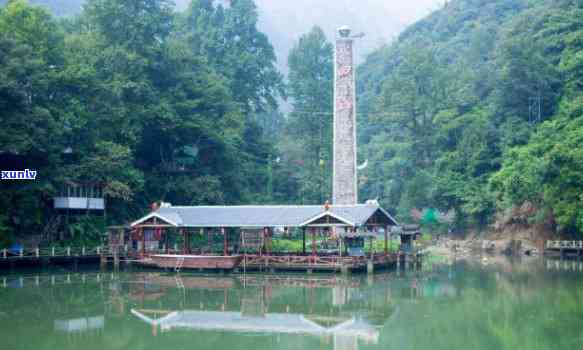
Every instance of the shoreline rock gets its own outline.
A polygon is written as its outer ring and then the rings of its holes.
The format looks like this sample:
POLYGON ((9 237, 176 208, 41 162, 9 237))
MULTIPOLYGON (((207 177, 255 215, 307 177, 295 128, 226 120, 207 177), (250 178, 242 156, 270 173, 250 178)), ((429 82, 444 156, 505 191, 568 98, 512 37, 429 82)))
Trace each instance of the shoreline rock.
POLYGON ((483 257, 484 255, 499 256, 535 256, 540 254, 539 250, 532 242, 525 240, 508 239, 494 240, 478 239, 474 238, 466 240, 456 240, 448 238, 442 238, 423 249, 427 253, 434 254, 440 256, 463 258, 468 257, 483 257))

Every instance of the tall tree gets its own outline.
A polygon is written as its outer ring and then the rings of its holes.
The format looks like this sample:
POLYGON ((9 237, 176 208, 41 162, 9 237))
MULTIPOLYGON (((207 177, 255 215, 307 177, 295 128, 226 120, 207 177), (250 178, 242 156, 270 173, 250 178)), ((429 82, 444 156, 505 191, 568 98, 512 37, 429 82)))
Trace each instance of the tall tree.
POLYGON ((280 146, 284 161, 296 171, 296 180, 300 193, 300 201, 307 203, 322 203, 331 196, 332 124, 333 64, 333 45, 328 42, 322 29, 315 26, 310 32, 302 36, 292 49, 288 57, 290 94, 293 110, 290 114, 285 128, 287 141, 282 142, 280 146))

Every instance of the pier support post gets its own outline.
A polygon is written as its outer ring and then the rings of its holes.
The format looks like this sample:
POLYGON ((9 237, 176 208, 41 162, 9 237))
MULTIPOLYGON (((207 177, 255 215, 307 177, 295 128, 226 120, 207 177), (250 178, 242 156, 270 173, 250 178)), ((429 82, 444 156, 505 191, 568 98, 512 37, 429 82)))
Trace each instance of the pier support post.
POLYGON ((372 260, 368 260, 367 263, 367 274, 371 275, 374 274, 374 264, 372 260))
POLYGON ((348 275, 350 272, 350 267, 349 269, 348 265, 343 264, 342 266, 341 264, 341 274, 344 275, 348 275))
POLYGON ((7 250, 8 249, 4 248, 2 253, 3 259, 7 259, 7 250))

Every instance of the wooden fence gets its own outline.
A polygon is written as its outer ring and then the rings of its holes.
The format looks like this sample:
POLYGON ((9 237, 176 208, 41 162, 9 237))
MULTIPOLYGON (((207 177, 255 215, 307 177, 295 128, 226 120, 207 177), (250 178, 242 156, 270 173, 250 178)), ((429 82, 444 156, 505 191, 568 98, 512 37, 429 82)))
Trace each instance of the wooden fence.
POLYGON ((583 250, 583 241, 552 241, 548 240, 550 241, 546 241, 546 249, 556 250, 567 249, 576 249, 583 250))

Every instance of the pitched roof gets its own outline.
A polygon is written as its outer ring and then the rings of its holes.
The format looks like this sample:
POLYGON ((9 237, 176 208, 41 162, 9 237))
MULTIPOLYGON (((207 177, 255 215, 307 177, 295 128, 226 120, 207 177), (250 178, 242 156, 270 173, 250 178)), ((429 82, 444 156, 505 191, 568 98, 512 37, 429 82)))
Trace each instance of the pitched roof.
MULTIPOLYGON (((309 225, 309 223, 322 217, 326 211, 323 206, 310 205, 302 206, 288 206, 266 205, 264 206, 175 206, 161 207, 155 212, 157 217, 169 222, 175 223, 179 227, 273 227, 278 226, 297 227, 309 225)), ((389 224, 396 225, 396 221, 383 209, 375 205, 359 204, 357 205, 341 205, 331 206, 328 211, 332 216, 341 218, 346 222, 355 226, 363 226, 374 214, 381 215, 389 224)), ((132 226, 138 225, 151 216, 146 216, 134 222, 132 226)))

